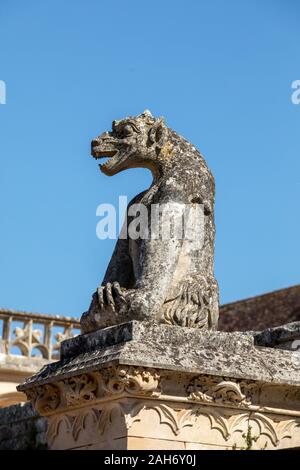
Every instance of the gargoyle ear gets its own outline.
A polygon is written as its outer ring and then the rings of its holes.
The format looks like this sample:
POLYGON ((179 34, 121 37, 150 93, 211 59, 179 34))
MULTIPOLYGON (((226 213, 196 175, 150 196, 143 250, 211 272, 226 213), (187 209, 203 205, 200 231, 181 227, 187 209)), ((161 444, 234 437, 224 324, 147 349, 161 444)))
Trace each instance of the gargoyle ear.
POLYGON ((167 129, 164 123, 164 122, 163 118, 159 118, 152 127, 149 132, 148 136, 148 140, 150 145, 156 144, 156 146, 161 147, 163 146, 167 133, 167 129))

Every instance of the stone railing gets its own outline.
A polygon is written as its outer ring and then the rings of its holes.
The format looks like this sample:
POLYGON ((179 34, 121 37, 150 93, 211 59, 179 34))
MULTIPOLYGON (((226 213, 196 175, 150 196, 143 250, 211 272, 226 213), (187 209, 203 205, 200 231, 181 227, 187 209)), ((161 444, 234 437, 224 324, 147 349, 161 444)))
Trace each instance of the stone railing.
POLYGON ((48 360, 59 359, 59 350, 61 341, 75 336, 80 333, 80 323, 78 319, 68 317, 54 316, 22 312, 4 309, 0 309, 0 353, 10 355, 21 355, 27 357, 40 357, 48 360))

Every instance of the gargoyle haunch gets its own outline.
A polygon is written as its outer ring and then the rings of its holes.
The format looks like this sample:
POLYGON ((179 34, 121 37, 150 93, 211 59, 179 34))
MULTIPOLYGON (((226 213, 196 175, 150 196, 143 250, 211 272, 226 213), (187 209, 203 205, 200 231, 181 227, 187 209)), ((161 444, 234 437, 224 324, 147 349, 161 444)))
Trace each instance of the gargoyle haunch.
MULTIPOLYGON (((141 167, 150 169, 153 175, 153 182, 149 189, 136 196, 128 205, 128 214, 133 204, 141 203, 149 209, 155 204, 173 207, 196 206, 201 205, 204 209, 204 239, 197 245, 194 240, 175 238, 166 239, 151 237, 136 239, 119 237, 102 283, 94 294, 88 311, 83 314, 81 320, 82 329, 84 333, 132 320, 142 320, 196 328, 213 329, 217 327, 219 310, 218 297, 218 285, 214 277, 214 179, 199 151, 190 143, 165 125, 162 118, 155 119, 148 110, 140 115, 113 122, 111 132, 105 132, 92 141, 92 156, 96 159, 108 157, 108 160, 99 167, 105 175, 112 176, 125 169, 141 167)), ((129 214, 126 223, 130 224, 131 220, 129 214)))

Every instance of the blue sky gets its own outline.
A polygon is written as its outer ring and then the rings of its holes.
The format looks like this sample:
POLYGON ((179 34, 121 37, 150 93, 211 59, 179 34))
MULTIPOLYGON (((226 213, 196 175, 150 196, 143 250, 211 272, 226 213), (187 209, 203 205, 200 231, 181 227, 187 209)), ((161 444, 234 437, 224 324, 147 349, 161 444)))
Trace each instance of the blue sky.
POLYGON ((0 306, 25 310, 79 316, 88 306, 91 294, 102 278, 115 242, 111 240, 100 241, 96 236, 96 207, 102 202, 116 204, 120 194, 130 198, 150 185, 152 176, 144 169, 131 170, 109 178, 100 173, 96 162, 89 156, 91 138, 110 128, 112 120, 139 113, 148 108, 156 115, 165 115, 167 124, 195 144, 204 155, 216 178, 216 273, 223 303, 300 283, 299 243, 300 223, 299 211, 300 189, 300 107, 291 103, 291 83, 300 78, 299 29, 300 3, 296 0, 197 0, 107 1, 103 0, 27 1, 2 0, 0 6, 0 80, 6 81, 7 103, 0 106, 0 201, 1 219, 0 242, 0 306))

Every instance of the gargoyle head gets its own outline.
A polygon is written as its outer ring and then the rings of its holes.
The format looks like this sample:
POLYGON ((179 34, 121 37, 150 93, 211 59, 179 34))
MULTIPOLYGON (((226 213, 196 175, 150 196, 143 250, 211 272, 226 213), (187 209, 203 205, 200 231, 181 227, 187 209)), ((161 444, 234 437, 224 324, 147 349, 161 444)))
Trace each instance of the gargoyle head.
POLYGON ((155 119, 147 109, 146 111, 136 117, 128 117, 119 121, 113 121, 112 126, 112 131, 103 133, 92 141, 92 156, 97 159, 108 157, 108 160, 104 164, 99 165, 102 172, 107 175, 111 176, 126 169, 131 168, 143 167, 148 168, 155 174, 157 168, 160 164, 160 154, 167 141, 168 129, 165 125, 162 118, 155 119))

